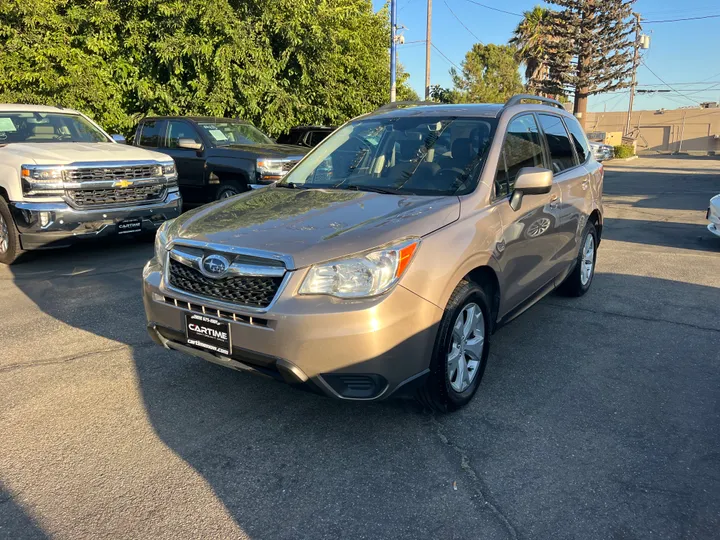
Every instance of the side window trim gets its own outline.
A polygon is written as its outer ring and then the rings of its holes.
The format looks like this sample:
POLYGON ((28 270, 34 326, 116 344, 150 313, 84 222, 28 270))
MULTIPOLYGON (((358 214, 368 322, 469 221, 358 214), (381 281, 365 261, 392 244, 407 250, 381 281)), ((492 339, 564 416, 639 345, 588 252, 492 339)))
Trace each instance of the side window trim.
MULTIPOLYGON (((552 116, 559 119, 565 130, 573 153, 575 166, 574 165, 563 170, 556 174, 550 166, 549 170, 553 171, 553 178, 559 175, 565 174, 566 172, 571 171, 583 165, 579 163, 579 160, 572 140, 572 136, 567 127, 562 116, 543 111, 542 114, 549 116, 552 116)), ((547 150, 547 154, 548 163, 552 163, 552 157, 550 154, 550 147, 544 130, 541 123, 539 122, 539 118, 537 118, 538 123, 544 145, 547 150)), ((537 115, 538 113, 533 113, 537 115)))

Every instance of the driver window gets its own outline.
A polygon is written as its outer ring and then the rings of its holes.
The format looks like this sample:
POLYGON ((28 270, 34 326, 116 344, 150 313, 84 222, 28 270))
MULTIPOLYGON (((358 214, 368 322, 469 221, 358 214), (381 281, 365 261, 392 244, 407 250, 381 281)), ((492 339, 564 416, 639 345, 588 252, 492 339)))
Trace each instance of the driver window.
POLYGON ((543 153, 538 126, 532 113, 516 117, 509 123, 498 164, 498 168, 495 180, 495 198, 503 198, 512 193, 518 173, 523 167, 543 167, 543 153))
POLYGON ((171 120, 169 122, 167 142, 167 148, 179 148, 179 139, 190 139, 197 143, 201 143, 202 142, 194 127, 188 123, 183 121, 171 120))

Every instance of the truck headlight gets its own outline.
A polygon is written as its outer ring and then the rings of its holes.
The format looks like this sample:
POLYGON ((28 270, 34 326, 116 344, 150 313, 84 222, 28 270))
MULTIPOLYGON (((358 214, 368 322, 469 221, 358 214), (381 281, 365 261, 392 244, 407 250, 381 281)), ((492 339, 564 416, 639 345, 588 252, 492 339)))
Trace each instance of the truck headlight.
POLYGON ((267 181, 271 182, 279 180, 284 176, 286 172, 284 169, 287 160, 281 159, 275 159, 259 158, 256 163, 258 176, 259 180, 267 181))
POLYGON ((397 283, 407 269, 421 241, 415 238, 405 240, 393 245, 348 258, 315 265, 311 267, 300 288, 299 295, 327 295, 343 298, 360 298, 377 296, 384 293, 397 283))
POLYGON ((174 161, 163 163, 161 165, 162 170, 162 174, 166 176, 175 175, 176 173, 176 167, 174 161))
POLYGON ((38 195, 43 196, 62 195, 64 187, 63 184, 63 166, 47 166, 21 165, 21 176, 23 192, 27 195, 38 195))

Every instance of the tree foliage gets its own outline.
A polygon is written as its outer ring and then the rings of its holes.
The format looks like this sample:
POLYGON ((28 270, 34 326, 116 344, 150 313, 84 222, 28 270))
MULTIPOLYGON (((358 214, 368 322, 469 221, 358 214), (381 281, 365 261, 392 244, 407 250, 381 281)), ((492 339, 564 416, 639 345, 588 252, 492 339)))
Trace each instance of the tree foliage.
POLYGON ((503 103, 512 96, 523 91, 523 87, 519 72, 519 63, 515 57, 515 50, 509 45, 482 44, 476 43, 466 55, 460 74, 453 68, 450 73, 454 84, 454 89, 450 95, 455 102, 462 102, 503 103))
POLYGON ((574 91, 577 99, 626 87, 632 69, 633 39, 634 26, 631 17, 633 0, 547 0, 563 8, 554 14, 551 26, 551 32, 554 39, 547 44, 549 76, 543 83, 545 90, 554 93, 574 91))
POLYGON ((524 12, 523 18, 517 26, 509 43, 516 48, 515 57, 525 68, 526 85, 528 92, 533 94, 542 93, 542 82, 550 77, 548 62, 549 50, 556 38, 552 35, 552 23, 557 13, 547 8, 540 6, 535 6, 532 10, 524 12))
MULTIPOLYGON (((195 114, 246 118, 273 135, 303 123, 335 125, 387 102, 389 87, 389 27, 386 9, 374 13, 371 0, 2 0, 0 8, 0 101, 64 105, 87 112, 109 130, 128 133, 142 115, 195 114)), ((404 84, 407 74, 400 74, 398 94, 412 99, 414 92, 404 84)))

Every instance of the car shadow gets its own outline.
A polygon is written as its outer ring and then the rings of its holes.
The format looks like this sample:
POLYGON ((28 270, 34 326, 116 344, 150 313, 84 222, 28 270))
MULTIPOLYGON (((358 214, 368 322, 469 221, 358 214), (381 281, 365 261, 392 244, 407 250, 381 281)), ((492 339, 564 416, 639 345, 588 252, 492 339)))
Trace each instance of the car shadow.
POLYGON ((603 240, 612 240, 642 244, 650 246, 660 246, 720 253, 720 238, 709 232, 705 224, 679 223, 660 221, 647 221, 632 219, 606 218, 603 227, 603 240))
MULTIPOLYGON (((533 530, 564 530, 568 537, 603 538, 613 535, 610 523, 595 529, 597 515, 608 516, 607 499, 618 505, 610 511, 639 532, 649 515, 655 520, 667 507, 653 508, 651 496, 616 489, 616 476, 638 475, 647 483, 672 491, 678 482, 699 482, 686 531, 706 526, 712 506, 714 460, 692 461, 692 468, 671 459, 688 433, 679 433, 664 441, 652 432, 659 419, 634 405, 618 403, 622 421, 618 423, 617 409, 602 407, 592 411, 580 404, 644 398, 653 388, 638 387, 633 396, 624 385, 586 385, 587 377, 605 377, 623 364, 609 335, 594 333, 610 322, 591 312, 583 324, 581 311, 609 309, 618 316, 633 312, 633 301, 657 302, 660 292, 684 304, 666 316, 695 324, 718 313, 720 289, 645 277, 598 273, 593 291, 579 302, 550 297, 496 334, 486 379, 471 406, 456 415, 439 417, 428 414, 412 402, 355 403, 337 402, 166 350, 154 345, 146 334, 138 265, 152 254, 152 246, 138 245, 126 252, 108 247, 93 250, 36 255, 35 263, 13 267, 14 284, 46 314, 74 328, 124 344, 130 349, 147 418, 158 438, 206 481, 239 528, 251 538, 350 537, 502 537, 530 535, 533 530), (573 439, 557 418, 574 418, 582 412, 585 429, 599 436, 638 438, 638 431, 649 439, 637 452, 611 447, 603 449, 604 470, 593 467, 598 449, 573 439), (543 416, 542 435, 582 456, 581 473, 601 486, 595 495, 564 473, 557 457, 528 425, 532 416, 543 416), (520 489, 502 479, 505 473, 517 471, 518 448, 527 454, 519 457, 541 475, 520 489), (531 482, 547 483, 554 474, 563 490, 535 490, 531 482), (570 329, 591 341, 547 338, 570 329), (605 306, 609 286, 626 293, 612 296, 612 306, 605 306), (568 381, 568 375, 578 376, 565 391, 552 381, 568 381), (83 291, 82 305, 68 304, 66 299, 83 291), (587 350, 606 355, 597 362, 587 362, 587 350), (648 469, 647 454, 651 448, 659 456, 648 469), (471 489, 453 496, 455 481, 471 489), (707 304, 708 314, 694 314, 692 307, 707 304), (52 275, 36 275, 42 265, 52 266, 52 275), (562 508, 562 516, 544 514, 549 507, 562 508), (623 473, 612 469, 612 464, 623 462, 623 473), (127 266, 108 273, 119 261, 127 266), (567 514, 579 516, 571 524, 566 521, 567 514), (578 410, 567 409, 568 398, 578 410), (632 415, 622 413, 625 404, 632 415)), ((719 436, 717 425, 693 440, 691 451, 703 450, 719 436)), ((622 366, 631 378, 648 369, 642 358, 635 358, 638 367, 622 366)), ((675 380, 679 395, 670 402, 681 402, 690 384, 675 380)), ((22 527, 21 518, 10 518, 10 526, 22 527)), ((103 452, 101 442, 86 451, 103 452)))

